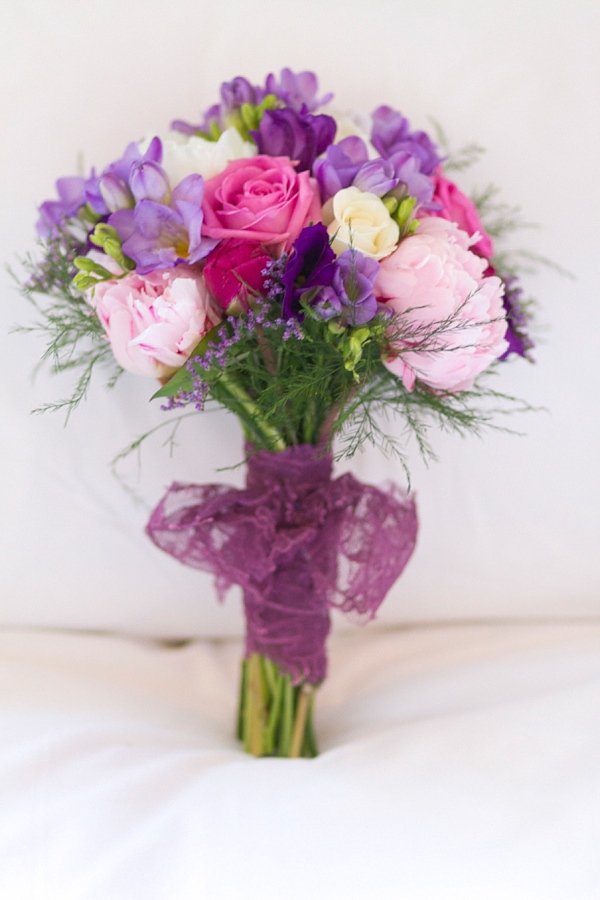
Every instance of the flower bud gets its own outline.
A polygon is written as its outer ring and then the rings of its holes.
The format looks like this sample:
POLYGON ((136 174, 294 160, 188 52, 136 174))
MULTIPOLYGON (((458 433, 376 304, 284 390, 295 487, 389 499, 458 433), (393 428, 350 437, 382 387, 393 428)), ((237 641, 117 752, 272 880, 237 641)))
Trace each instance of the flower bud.
POLYGON ((160 203, 166 202, 170 193, 169 184, 165 173, 161 166, 151 160, 135 164, 132 168, 129 179, 131 191, 136 201, 147 199, 160 203))
POLYGON ((100 194, 106 205, 111 213, 115 212, 120 209, 134 208, 134 197, 124 181, 113 173, 107 173, 100 178, 99 185, 100 194))

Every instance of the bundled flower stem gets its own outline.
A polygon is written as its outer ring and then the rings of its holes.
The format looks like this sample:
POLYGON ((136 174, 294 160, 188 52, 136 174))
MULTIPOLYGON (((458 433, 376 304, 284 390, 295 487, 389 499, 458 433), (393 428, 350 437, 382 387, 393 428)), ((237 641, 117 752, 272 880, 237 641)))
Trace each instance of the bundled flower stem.
POLYGON ((244 745, 245 751, 255 756, 279 756, 292 758, 316 756, 318 751, 313 727, 314 687, 306 682, 295 686, 290 676, 280 671, 266 656, 252 652, 242 663, 237 735, 244 745))

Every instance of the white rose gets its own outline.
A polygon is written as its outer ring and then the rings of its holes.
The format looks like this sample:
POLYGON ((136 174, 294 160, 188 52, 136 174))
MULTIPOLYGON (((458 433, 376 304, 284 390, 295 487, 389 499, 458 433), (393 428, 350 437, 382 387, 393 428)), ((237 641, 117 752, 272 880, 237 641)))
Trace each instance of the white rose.
MULTIPOLYGON (((199 174, 208 179, 222 172, 232 160, 256 156, 257 148, 253 143, 245 142, 235 127, 230 127, 224 131, 216 142, 208 141, 196 136, 188 136, 176 131, 169 132, 165 137, 161 137, 163 155, 161 164, 167 175, 170 185, 174 187, 190 174, 199 174)), ((140 153, 144 153, 150 142, 149 138, 139 144, 140 153)))
POLYGON ((352 246, 365 255, 380 260, 393 252, 399 241, 400 234, 398 225, 391 217, 386 207, 378 196, 369 192, 364 192, 352 185, 336 193, 323 209, 323 219, 329 234, 333 239, 331 246, 337 256, 352 246))

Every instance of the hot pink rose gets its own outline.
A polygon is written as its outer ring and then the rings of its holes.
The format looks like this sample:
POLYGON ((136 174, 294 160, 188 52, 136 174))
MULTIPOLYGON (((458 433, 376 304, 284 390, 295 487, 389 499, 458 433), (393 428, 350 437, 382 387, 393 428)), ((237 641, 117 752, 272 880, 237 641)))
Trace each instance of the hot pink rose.
POLYGON ((487 261, 469 250, 472 239, 453 223, 437 216, 421 220, 416 234, 404 239, 392 254, 380 262, 380 269, 375 282, 375 294, 395 312, 404 314, 398 325, 423 326, 416 339, 425 337, 429 327, 450 319, 449 324, 432 337, 428 347, 412 350, 410 342, 392 344, 386 366, 403 380, 407 389, 412 390, 416 378, 437 390, 455 392, 472 387, 475 377, 506 350, 508 345, 504 337, 507 326, 502 301, 504 285, 497 276, 483 277, 487 261))
POLYGON ((430 215, 444 218, 457 224, 459 228, 472 237, 478 231, 481 237, 472 247, 472 250, 489 260, 493 255, 493 244, 492 240, 483 227, 474 203, 451 181, 444 176, 439 166, 433 176, 435 183, 433 201, 442 205, 442 211, 427 212, 428 217, 430 215))
POLYGON ((161 378, 170 375, 184 364, 194 348, 206 333, 221 320, 221 315, 213 308, 206 288, 200 275, 187 265, 166 269, 157 269, 143 276, 133 272, 121 279, 102 282, 95 287, 93 294, 88 293, 88 301, 94 308, 105 329, 116 359, 123 368, 133 373, 161 378))
POLYGON ((306 170, 298 174, 288 158, 260 155, 250 159, 241 159, 231 162, 225 171, 204 182, 203 217, 202 234, 215 239, 234 238, 262 243, 272 248, 277 256, 290 248, 304 226, 310 223, 322 222, 318 186, 306 170))
POLYGON ((227 240, 219 243, 215 249, 207 256, 203 274, 207 288, 223 310, 231 313, 243 311, 247 312, 253 291, 259 293, 263 291, 265 277, 263 271, 271 259, 261 244, 240 240, 227 240))

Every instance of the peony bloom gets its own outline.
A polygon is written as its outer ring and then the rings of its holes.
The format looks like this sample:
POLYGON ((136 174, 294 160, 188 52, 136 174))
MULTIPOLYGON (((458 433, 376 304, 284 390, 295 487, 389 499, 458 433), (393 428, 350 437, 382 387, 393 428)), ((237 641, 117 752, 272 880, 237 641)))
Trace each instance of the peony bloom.
POLYGON ((102 282, 86 298, 95 310, 106 332, 116 359, 123 368, 132 373, 160 378, 170 375, 183 365, 201 339, 221 320, 221 316, 213 307, 202 279, 192 268, 182 265, 173 268, 153 271, 145 276, 132 272, 121 279, 102 282))
POLYGON ((333 239, 332 248, 339 255, 351 247, 358 249, 363 255, 380 259, 392 253, 399 240, 399 226, 391 217, 385 205, 377 195, 359 190, 357 187, 352 186, 341 190, 329 201, 324 210, 324 218, 329 234, 333 239))
POLYGON ((305 225, 322 221, 318 187, 307 171, 298 173, 287 158, 260 155, 251 160, 238 160, 231 163, 226 170, 205 183, 202 208, 204 215, 203 235, 213 239, 233 238, 258 242, 273 248, 276 255, 290 248, 305 225))
POLYGON ((434 190, 433 201, 441 206, 441 210, 429 213, 457 224, 459 228, 471 236, 478 233, 479 237, 473 245, 472 250, 489 260, 493 255, 493 243, 491 238, 484 229, 474 203, 452 182, 443 175, 440 166, 433 175, 435 185, 434 190))
POLYGON ((203 271, 204 280, 209 291, 222 309, 230 314, 238 312, 247 312, 253 293, 262 294, 265 280, 264 271, 271 259, 260 244, 238 240, 224 240, 208 255, 203 271))
POLYGON ((375 285, 375 293, 395 313, 403 314, 399 324, 421 330, 418 336, 424 338, 424 349, 410 349, 410 342, 391 341, 390 356, 385 362, 390 371, 402 378, 407 389, 411 391, 416 378, 436 390, 456 392, 472 387, 475 377, 506 351, 508 345, 505 339, 507 324, 502 302, 504 286, 498 276, 484 277, 487 262, 470 250, 472 239, 455 224, 442 218, 431 217, 421 220, 417 234, 404 239, 395 252, 381 262, 375 285), (427 340, 426 335, 436 329, 436 324, 449 319, 448 325, 427 340))

